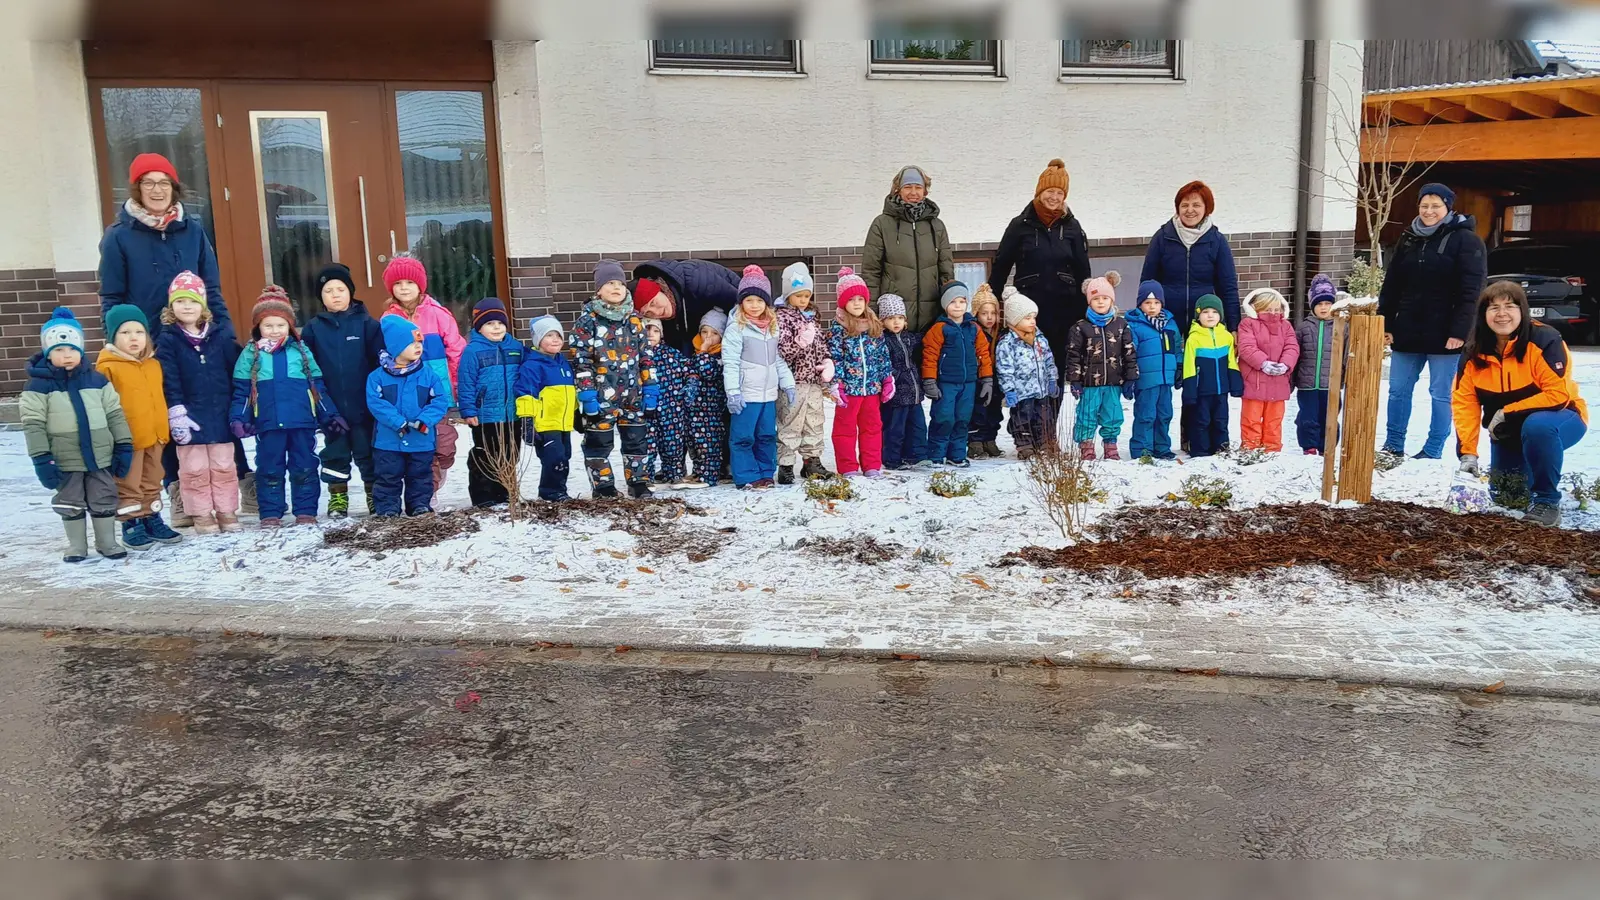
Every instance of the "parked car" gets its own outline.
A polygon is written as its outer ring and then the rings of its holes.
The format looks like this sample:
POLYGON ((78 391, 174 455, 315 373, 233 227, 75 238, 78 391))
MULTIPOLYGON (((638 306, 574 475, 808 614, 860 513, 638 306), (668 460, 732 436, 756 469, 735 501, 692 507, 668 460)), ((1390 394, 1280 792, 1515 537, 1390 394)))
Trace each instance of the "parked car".
POLYGON ((1491 250, 1488 257, 1489 281, 1510 280, 1522 284, 1528 295, 1531 315, 1537 320, 1557 328, 1569 343, 1600 343, 1600 301, 1595 292, 1600 266, 1596 256, 1600 251, 1600 245, 1557 245, 1516 241, 1491 250))

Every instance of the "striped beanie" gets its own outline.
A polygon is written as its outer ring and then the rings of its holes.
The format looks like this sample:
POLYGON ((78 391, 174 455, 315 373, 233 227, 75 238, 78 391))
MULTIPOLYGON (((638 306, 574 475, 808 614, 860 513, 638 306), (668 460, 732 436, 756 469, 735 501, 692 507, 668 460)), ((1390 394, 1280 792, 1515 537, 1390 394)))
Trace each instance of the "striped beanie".
POLYGON ((746 297, 755 296, 761 298, 770 306, 772 302, 771 284, 763 269, 759 265, 751 264, 744 267, 741 280, 738 286, 738 298, 741 302, 746 297))
POLYGON ((849 266, 839 268, 837 286, 837 303, 841 309, 852 299, 858 297, 870 303, 870 292, 864 280, 849 266))
POLYGON ((472 319, 472 326, 474 330, 480 330, 484 325, 494 322, 499 322, 509 329, 511 324, 504 305, 500 299, 493 297, 486 297, 478 302, 473 308, 472 319))
POLYGON ((288 296, 283 288, 274 284, 270 284, 263 288, 251 312, 252 331, 259 337, 259 327, 264 318, 275 316, 285 319, 290 327, 290 333, 298 339, 297 321, 294 308, 288 296))

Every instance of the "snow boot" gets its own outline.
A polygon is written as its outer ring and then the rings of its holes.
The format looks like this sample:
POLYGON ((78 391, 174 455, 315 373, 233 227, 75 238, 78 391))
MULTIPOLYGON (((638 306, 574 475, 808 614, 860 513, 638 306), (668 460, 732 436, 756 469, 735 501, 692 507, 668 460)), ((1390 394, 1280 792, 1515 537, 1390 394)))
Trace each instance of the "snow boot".
POLYGON ((1079 442, 1079 450, 1081 459, 1088 461, 1097 459, 1095 440, 1092 439, 1079 442))
POLYGON ((777 475, 777 483, 781 485, 791 485, 795 483, 795 468, 790 465, 784 465, 779 467, 777 475))
POLYGON ((991 440, 983 443, 984 453, 990 458, 1003 458, 1004 454, 998 446, 996 441, 991 440))
POLYGON ((369 515, 375 514, 375 502, 373 488, 371 485, 364 485, 363 488, 366 504, 366 508, 369 515))
POLYGON ((294 525, 316 525, 318 521, 316 516, 298 515, 294 517, 294 525))
POLYGON ((614 484, 607 484, 600 487, 594 488, 592 494, 593 499, 598 500, 618 500, 620 496, 614 484))
POLYGON ((1308 448, 1303 451, 1303 455, 1308 456, 1322 456, 1321 452, 1315 448, 1308 448))
POLYGON ((969 460, 974 459, 984 459, 986 455, 985 445, 981 442, 969 441, 968 446, 967 457, 969 460))
POLYGON ((1017 449, 1017 457, 1019 461, 1026 461, 1030 459, 1035 455, 1035 451, 1029 447, 1021 447, 1017 449))
POLYGON ((946 459, 944 464, 949 467, 956 468, 968 468, 972 465, 969 459, 953 460, 955 459, 946 459))
POLYGON ((194 523, 193 517, 186 513, 183 506, 180 485, 175 482, 168 487, 169 506, 173 527, 191 527, 194 523))
POLYGON ((636 500, 648 497, 651 493, 649 485, 644 483, 629 483, 628 488, 630 498, 636 500))
POLYGON ((1523 517, 1524 521, 1548 527, 1559 527, 1562 519, 1559 507, 1555 505, 1541 502, 1534 502, 1527 510, 1523 517))
POLYGON ((122 543, 128 550, 139 551, 147 551, 153 548, 155 541, 148 533, 142 519, 133 519, 122 522, 122 543))
POLYGON ((115 537, 116 525, 114 518, 109 517, 93 517, 91 523, 94 534, 96 551, 104 558, 112 560, 120 560, 126 558, 127 554, 115 537))
POLYGON ((1103 459, 1111 461, 1120 461, 1121 458, 1117 442, 1112 441, 1103 443, 1103 459))
POLYGON ((282 527, 282 519, 270 517, 268 518, 263 518, 259 520, 259 527, 263 530, 275 530, 282 527))
POLYGON ((238 481, 240 493, 240 507, 239 512, 244 515, 259 515, 259 507, 257 498, 256 481, 255 473, 249 472, 239 477, 238 481))
POLYGON ((216 516, 217 527, 224 533, 237 533, 242 530, 237 515, 218 512, 216 516))
POLYGON ((329 517, 335 519, 345 519, 349 513, 349 504, 348 483, 336 483, 330 485, 329 491, 328 512, 329 517))
POLYGON ((221 529, 216 519, 210 514, 202 516, 196 516, 194 520, 193 530, 195 535, 214 535, 219 533, 221 529))
POLYGON ((88 526, 87 517, 81 515, 77 518, 63 520, 69 546, 63 557, 63 562, 76 563, 85 561, 88 556, 88 547, 87 538, 88 526))
POLYGON ((173 530, 160 518, 159 513, 152 513, 142 519, 147 534, 154 540, 163 544, 175 544, 181 542, 182 536, 173 530))
POLYGON ((831 472, 825 468, 820 458, 804 458, 800 473, 801 479, 809 479, 814 477, 827 478, 832 476, 831 472))

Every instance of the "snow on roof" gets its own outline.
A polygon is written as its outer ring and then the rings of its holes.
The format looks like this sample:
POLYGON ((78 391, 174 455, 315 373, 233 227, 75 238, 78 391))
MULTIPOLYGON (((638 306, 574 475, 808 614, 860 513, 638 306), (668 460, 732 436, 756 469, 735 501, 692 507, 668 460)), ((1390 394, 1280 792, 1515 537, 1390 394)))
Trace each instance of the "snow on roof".
POLYGON ((1376 90, 1365 92, 1368 96, 1422 92, 1460 88, 1468 88, 1515 84, 1537 85, 1568 81, 1600 79, 1600 64, 1595 72, 1579 72, 1555 75, 1504 78, 1479 81, 1445 83, 1429 85, 1410 86, 1376 90))
POLYGON ((1564 59, 1577 69, 1592 71, 1600 71, 1600 43, 1588 42, 1539 40, 1534 42, 1535 47, 1540 56, 1546 60, 1564 59))

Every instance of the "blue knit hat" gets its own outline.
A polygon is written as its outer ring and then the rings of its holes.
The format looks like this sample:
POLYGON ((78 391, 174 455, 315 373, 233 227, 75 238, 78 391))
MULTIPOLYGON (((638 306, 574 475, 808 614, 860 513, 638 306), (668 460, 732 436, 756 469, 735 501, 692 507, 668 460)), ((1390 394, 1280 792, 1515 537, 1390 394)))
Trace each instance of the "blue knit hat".
POLYGON ((1152 279, 1141 282, 1135 302, 1137 306, 1153 296, 1158 301, 1165 305, 1164 289, 1160 282, 1152 279))
POLYGON ((1419 191, 1419 202, 1422 197, 1430 195, 1437 196, 1443 201, 1447 208, 1453 211, 1456 195, 1449 187, 1441 183, 1430 183, 1423 186, 1419 191))
POLYGON ((64 346, 72 347, 82 353, 85 347, 85 337, 83 328, 70 309, 63 306, 55 309, 51 317, 41 329, 41 340, 43 351, 47 356, 55 347, 64 346))
POLYGON ((1313 277, 1308 292, 1308 301, 1313 308, 1318 304, 1324 302, 1332 303, 1336 301, 1337 289, 1331 277, 1323 273, 1319 273, 1313 277))
POLYGON ((510 323, 504 303, 496 297, 486 297, 474 305, 472 317, 472 326, 474 330, 479 330, 488 323, 498 321, 509 329, 510 323))
POLYGON ((415 324, 400 315, 383 315, 380 324, 385 349, 391 356, 396 358, 412 344, 420 340, 420 334, 415 324))

